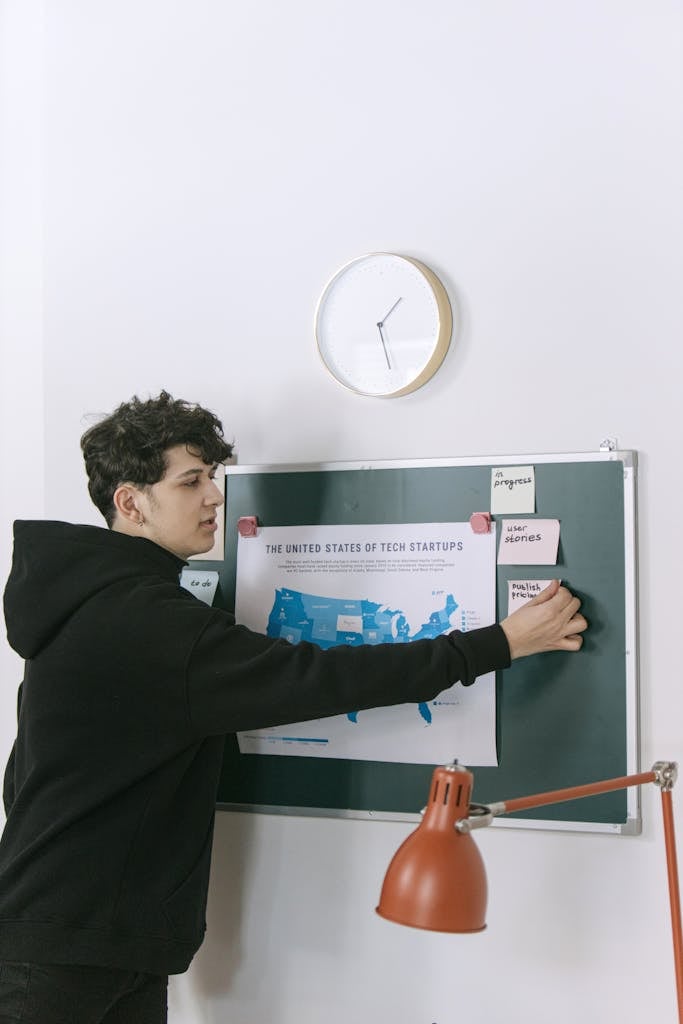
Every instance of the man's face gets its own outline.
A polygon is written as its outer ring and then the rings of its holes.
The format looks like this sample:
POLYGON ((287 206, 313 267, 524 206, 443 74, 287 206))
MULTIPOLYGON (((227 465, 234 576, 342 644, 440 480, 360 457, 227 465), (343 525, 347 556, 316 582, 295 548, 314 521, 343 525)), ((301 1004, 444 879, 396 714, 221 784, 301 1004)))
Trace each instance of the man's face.
POLYGON ((213 546, 217 527, 216 512, 225 499, 214 481, 218 466, 205 464, 199 456, 191 453, 185 445, 178 445, 166 450, 167 469, 162 479, 145 490, 137 492, 136 503, 144 522, 138 533, 184 559, 192 555, 208 552, 213 546))

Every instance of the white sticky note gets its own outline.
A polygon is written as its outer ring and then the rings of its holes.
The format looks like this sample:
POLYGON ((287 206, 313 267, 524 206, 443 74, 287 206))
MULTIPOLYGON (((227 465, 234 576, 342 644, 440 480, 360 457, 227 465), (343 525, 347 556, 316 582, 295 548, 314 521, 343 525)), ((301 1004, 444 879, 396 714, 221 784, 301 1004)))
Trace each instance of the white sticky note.
POLYGON ((215 595, 219 579, 219 575, 217 571, 196 570, 186 567, 181 571, 180 581, 180 585, 191 593, 198 599, 206 604, 211 605, 215 595))
POLYGON ((551 582, 551 580, 538 580, 521 579, 519 580, 508 580, 508 616, 516 610, 541 593, 551 582))
POLYGON ((546 519, 505 519, 501 525, 501 535, 498 554, 498 564, 545 565, 556 565, 560 531, 560 520, 546 519))
POLYGON ((498 514, 535 513, 535 474, 533 466, 514 466, 512 467, 494 467, 491 471, 491 514, 498 514))

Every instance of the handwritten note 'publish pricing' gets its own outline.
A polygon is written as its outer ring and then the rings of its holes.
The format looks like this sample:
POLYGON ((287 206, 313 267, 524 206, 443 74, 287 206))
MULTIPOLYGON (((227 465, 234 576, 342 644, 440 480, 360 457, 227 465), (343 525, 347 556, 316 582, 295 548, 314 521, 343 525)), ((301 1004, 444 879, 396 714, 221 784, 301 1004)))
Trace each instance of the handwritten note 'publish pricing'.
POLYGON ((515 466, 511 467, 496 467, 491 469, 491 514, 510 514, 531 513, 535 512, 535 472, 533 466, 515 466))
POLYGON ((525 579, 521 580, 508 580, 508 614, 512 614, 517 609, 539 595, 550 584, 551 580, 532 580, 525 579))
POLYGON ((560 528, 559 520, 549 519, 508 519, 503 521, 498 556, 498 564, 547 565, 555 565, 557 562, 560 528))

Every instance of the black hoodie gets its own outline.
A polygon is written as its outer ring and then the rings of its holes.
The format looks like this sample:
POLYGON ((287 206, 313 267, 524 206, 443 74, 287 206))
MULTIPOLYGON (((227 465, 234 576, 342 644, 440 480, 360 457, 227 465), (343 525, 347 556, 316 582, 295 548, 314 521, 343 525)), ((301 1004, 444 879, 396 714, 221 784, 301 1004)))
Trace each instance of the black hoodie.
POLYGON ((221 767, 224 734, 405 702, 428 701, 458 680, 470 685, 478 675, 509 664, 507 641, 499 626, 403 645, 321 648, 271 639, 235 624, 233 615, 206 606, 178 585, 183 561, 152 542, 99 528, 54 522, 16 522, 13 567, 4 595, 8 640, 27 664, 20 693, 18 735, 5 775, 4 797, 7 821, 0 843, 0 959, 96 965, 163 974, 184 972, 202 940, 217 786, 221 767))

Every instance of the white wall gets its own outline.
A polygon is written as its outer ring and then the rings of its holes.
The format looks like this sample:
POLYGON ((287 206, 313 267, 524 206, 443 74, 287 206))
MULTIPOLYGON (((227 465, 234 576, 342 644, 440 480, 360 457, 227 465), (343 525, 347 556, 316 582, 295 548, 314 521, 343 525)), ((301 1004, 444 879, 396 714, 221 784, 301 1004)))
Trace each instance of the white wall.
MULTIPOLYGON (((40 518, 44 511, 43 467, 44 463, 44 397, 42 373, 42 133, 41 105, 42 89, 42 5, 31 0, 23 4, 1 1, 0 6, 0 480, 0 574, 3 586, 11 563, 12 541, 11 524, 14 518, 40 518)), ((0 646, 0 761, 3 768, 14 737, 16 718, 16 690, 22 674, 22 663, 5 642, 3 628, 0 646)))
MULTIPOLYGON (((87 498, 77 442, 90 413, 105 412, 130 395, 167 389, 215 408, 235 437, 240 463, 443 456, 594 449, 606 434, 639 451, 642 763, 683 756, 678 618, 680 564, 675 527, 683 499, 678 463, 682 327, 682 8, 673 0, 515 0, 421 0, 292 0, 242 4, 205 0, 61 0, 58 4, 5 0, 3 52, 12 55, 3 73, 2 142, 9 159, 2 181, 2 212, 13 209, 2 249, 3 327, 15 361, 3 378, 3 408, 18 411, 29 445, 3 422, 3 559, 12 515, 35 514, 97 523, 87 498), (325 375, 314 350, 311 318, 325 280, 349 257, 379 249, 408 253, 431 263, 448 285, 458 310, 458 336, 437 379, 412 396, 382 403, 348 394, 325 375)), ((479 840, 491 875, 489 930, 474 938, 436 936, 395 928, 373 915, 384 868, 408 829, 398 824, 219 814, 206 941, 189 973, 171 984, 171 1022, 186 1024, 238 1020, 244 1024, 336 1024, 351 1020, 451 1024, 466 1014, 472 1024, 676 1019, 658 795, 652 786, 644 794, 644 833, 639 838, 491 831, 479 840)), ((11 742, 16 667, 5 650, 2 663, 2 754, 11 742)))

